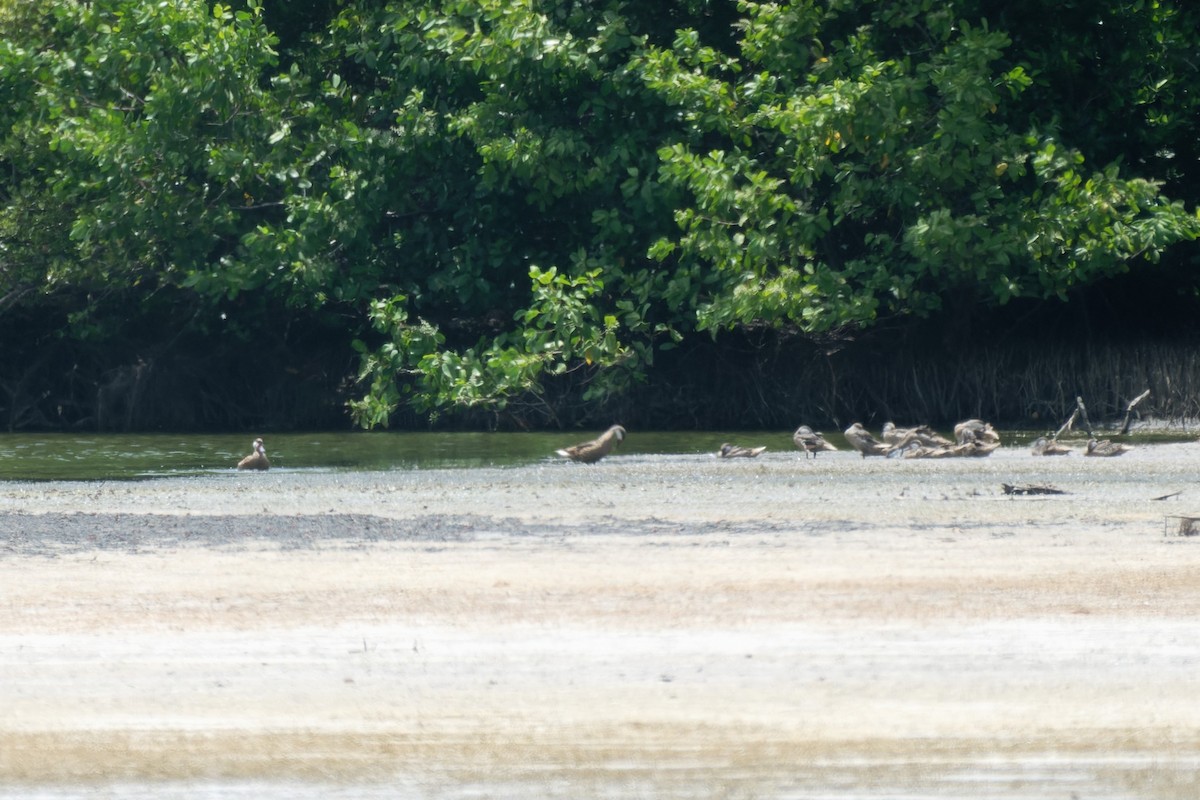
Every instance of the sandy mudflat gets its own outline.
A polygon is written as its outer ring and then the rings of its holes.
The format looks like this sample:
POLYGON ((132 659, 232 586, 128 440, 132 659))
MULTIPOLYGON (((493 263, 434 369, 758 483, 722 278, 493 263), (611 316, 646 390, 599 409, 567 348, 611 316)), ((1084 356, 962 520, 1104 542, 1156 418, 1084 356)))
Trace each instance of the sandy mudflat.
POLYGON ((1024 448, 1005 448, 987 459, 907 462, 769 452, 758 460, 727 462, 704 456, 615 456, 594 467, 554 462, 508 469, 351 473, 284 471, 131 482, 0 484, 0 797, 507 798, 653 797, 788 798, 859 797, 1196 798, 1200 791, 1200 537, 1167 536, 1166 516, 1200 514, 1200 443, 1141 446, 1120 459, 1032 458, 1024 448), (1001 483, 1053 485, 1069 493, 1050 497, 1005 497, 1001 483))

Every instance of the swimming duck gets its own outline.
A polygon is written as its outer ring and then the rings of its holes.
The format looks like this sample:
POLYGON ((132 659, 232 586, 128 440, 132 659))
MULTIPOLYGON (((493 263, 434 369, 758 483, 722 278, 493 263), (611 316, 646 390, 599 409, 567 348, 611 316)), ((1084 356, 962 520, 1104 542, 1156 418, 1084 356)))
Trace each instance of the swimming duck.
POLYGON ((844 431, 844 435, 850 445, 864 458, 868 456, 886 456, 891 449, 889 445, 883 443, 874 438, 860 423, 856 422, 844 431))
POLYGON ((974 441, 1000 443, 1000 437, 991 424, 977 419, 970 419, 956 425, 954 429, 956 440, 959 444, 974 441))
POLYGON ((1114 443, 1109 440, 1100 440, 1090 439, 1087 445, 1084 455, 1094 457, 1114 457, 1122 455, 1132 449, 1132 446, 1119 443, 1114 443))
POLYGON ((264 471, 269 469, 270 463, 266 453, 264 443, 262 438, 256 438, 252 444, 253 452, 239 461, 236 468, 239 470, 257 470, 264 471))
POLYGON ((752 458, 756 457, 766 450, 767 446, 751 447, 743 447, 727 443, 721 445, 718 455, 723 458, 730 458, 741 457, 752 458))
POLYGON ((820 433, 814 432, 808 425, 801 425, 793 435, 793 440, 796 447, 804 451, 807 459, 810 453, 814 459, 820 451, 837 451, 836 447, 826 441, 820 433))
POLYGON ((1053 439, 1043 436, 1035 440, 1032 445, 1031 454, 1037 456, 1045 456, 1066 455, 1073 452, 1072 448, 1066 446, 1053 439))
POLYGON ((627 431, 620 425, 613 425, 596 439, 583 443, 557 450, 556 453, 561 456, 582 463, 594 463, 608 455, 615 445, 623 441, 627 431))
POLYGON ((927 425, 922 425, 910 428, 899 428, 890 420, 883 425, 881 436, 883 442, 893 445, 908 444, 915 441, 926 447, 943 447, 954 443, 942 436, 927 425))

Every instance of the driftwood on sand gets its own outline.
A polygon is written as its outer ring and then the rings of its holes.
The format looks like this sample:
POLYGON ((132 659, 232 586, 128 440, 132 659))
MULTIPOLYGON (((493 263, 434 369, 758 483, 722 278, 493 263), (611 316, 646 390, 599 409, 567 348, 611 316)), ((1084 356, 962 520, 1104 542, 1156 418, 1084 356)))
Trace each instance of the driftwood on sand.
POLYGON ((1005 483, 1001 485, 1006 495, 1057 495, 1066 494, 1066 492, 1053 486, 1045 485, 1035 485, 1029 484, 1020 486, 1005 483))

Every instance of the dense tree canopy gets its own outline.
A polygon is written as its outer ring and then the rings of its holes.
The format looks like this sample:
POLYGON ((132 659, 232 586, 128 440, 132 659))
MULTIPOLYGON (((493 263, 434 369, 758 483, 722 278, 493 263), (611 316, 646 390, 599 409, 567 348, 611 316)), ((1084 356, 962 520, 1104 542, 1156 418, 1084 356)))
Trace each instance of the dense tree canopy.
POLYGON ((59 335, 101 338, 138 315, 211 331, 236 326, 248 339, 256 318, 289 313, 357 341, 362 380, 350 410, 360 425, 386 425, 399 406, 425 414, 472 407, 532 420, 553 419, 556 392, 596 401, 620 393, 654 369, 655 356, 689 339, 762 326, 829 341, 892 319, 964 315, 1027 298, 1060 298, 1120 273, 1145 269, 1199 235, 1195 127, 1200 11, 1170 0, 1045 5, 1027 0, 751 2, 747 0, 389 0, 314 0, 308 3, 99 0, 37 4, 0 0, 0 166, 0 317, 19 308, 49 308, 69 323, 59 335))

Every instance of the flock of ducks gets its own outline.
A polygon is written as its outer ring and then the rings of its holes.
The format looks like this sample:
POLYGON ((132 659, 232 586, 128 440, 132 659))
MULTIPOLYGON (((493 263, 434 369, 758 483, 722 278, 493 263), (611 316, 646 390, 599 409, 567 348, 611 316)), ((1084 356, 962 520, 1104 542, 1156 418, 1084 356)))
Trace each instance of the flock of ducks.
MULTIPOLYGON (((990 423, 977 419, 970 419, 955 425, 955 440, 946 439, 927 425, 901 429, 890 421, 884 424, 878 440, 857 421, 842 433, 848 444, 864 458, 871 456, 894 458, 943 458, 988 456, 1001 445, 999 434, 990 423)), ((583 463, 595 463, 610 453, 614 447, 623 441, 627 433, 624 427, 616 424, 595 439, 555 451, 559 456, 583 463)), ((820 452, 838 450, 808 425, 801 425, 792 436, 796 448, 815 459, 820 452)), ((1118 457, 1133 448, 1129 445, 1089 439, 1084 456, 1099 457, 1118 457)), ((766 446, 747 447, 724 442, 717 453, 720 458, 755 458, 767 450, 766 446)), ((1065 455, 1074 451, 1053 438, 1041 437, 1033 443, 1032 455, 1065 455)))
POLYGON ((877 456, 892 458, 927 458, 982 457, 989 455, 1000 446, 1000 437, 991 424, 977 419, 973 419, 958 423, 954 429, 955 441, 945 438, 926 425, 909 428, 899 428, 891 422, 884 423, 881 433, 881 440, 874 437, 859 423, 854 423, 844 433, 847 442, 864 457, 877 456))
MULTIPOLYGON (((846 441, 863 457, 919 458, 984 457, 1000 447, 1000 437, 991 424, 976 418, 957 424, 954 429, 955 441, 950 441, 926 425, 900 429, 890 421, 884 424, 878 440, 857 421, 843 432, 846 441)), ((556 450, 556 455, 581 463, 595 463, 609 454, 626 436, 626 429, 620 425, 614 425, 593 440, 556 450)), ((801 425, 792 436, 796 448, 815 459, 820 452, 838 449, 807 425, 801 425)), ((271 467, 262 438, 256 438, 252 445, 252 453, 238 462, 237 469, 264 471, 271 467)), ((1119 456, 1131 449, 1130 445, 1090 439, 1083 454, 1092 457, 1110 457, 1119 456)), ((746 447, 724 442, 716 455, 722 458, 755 458, 767 450, 766 446, 746 447)), ((1031 453, 1036 456, 1066 455, 1074 451, 1052 438, 1040 437, 1033 444, 1031 453)))

